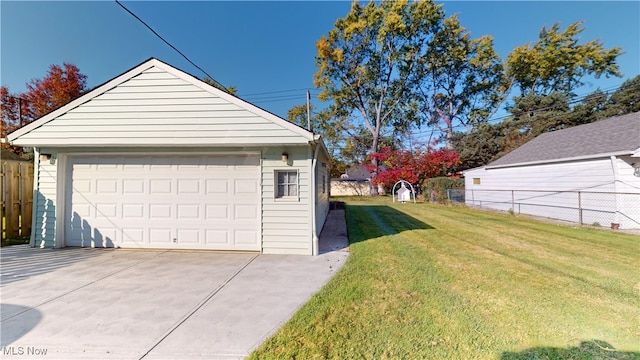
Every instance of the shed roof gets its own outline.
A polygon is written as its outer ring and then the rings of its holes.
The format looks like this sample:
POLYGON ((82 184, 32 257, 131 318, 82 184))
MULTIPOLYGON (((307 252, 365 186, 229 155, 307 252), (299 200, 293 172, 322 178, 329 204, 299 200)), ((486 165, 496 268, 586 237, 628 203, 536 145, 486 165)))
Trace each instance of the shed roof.
POLYGON ((564 161, 574 159, 582 159, 616 155, 632 155, 640 149, 640 112, 636 112, 606 119, 591 123, 542 134, 495 161, 487 165, 487 168, 529 164, 564 161))
POLYGON ((2 148, 1 150, 0 148, 0 160, 5 161, 21 161, 30 162, 30 160, 25 159, 18 155, 7 149, 2 148))

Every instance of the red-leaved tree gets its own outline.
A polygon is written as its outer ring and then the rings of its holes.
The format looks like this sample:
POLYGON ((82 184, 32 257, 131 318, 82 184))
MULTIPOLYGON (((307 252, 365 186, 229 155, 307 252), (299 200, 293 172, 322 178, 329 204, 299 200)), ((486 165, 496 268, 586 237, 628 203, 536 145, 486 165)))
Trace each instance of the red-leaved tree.
MULTIPOLYGON (((374 180, 374 185, 381 184, 390 189, 397 181, 402 180, 415 184, 425 179, 440 176, 445 176, 449 174, 450 169, 459 163, 459 157, 458 153, 452 150, 444 148, 438 149, 429 149, 413 153, 406 150, 392 150, 388 147, 384 147, 377 153, 370 155, 375 158, 381 166, 378 169, 377 174, 374 180)), ((368 171, 374 171, 371 167, 368 171)))
POLYGON ((27 102, 27 116, 32 121, 68 103, 82 95, 86 90, 86 82, 87 76, 81 73, 78 67, 69 63, 63 63, 63 67, 54 64, 50 66, 46 77, 42 79, 33 79, 27 86, 28 91, 23 95, 27 102))
MULTIPOLYGON (((26 84, 28 91, 24 93, 12 94, 6 86, 0 87, 0 106, 2 123, 0 134, 3 138, 8 134, 23 126, 72 101, 86 92, 86 82, 87 76, 81 73, 78 67, 72 64, 64 63, 62 67, 58 65, 51 65, 46 76, 41 79, 34 79, 26 84)), ((3 142, 2 146, 20 154, 21 148, 12 147, 3 142)))

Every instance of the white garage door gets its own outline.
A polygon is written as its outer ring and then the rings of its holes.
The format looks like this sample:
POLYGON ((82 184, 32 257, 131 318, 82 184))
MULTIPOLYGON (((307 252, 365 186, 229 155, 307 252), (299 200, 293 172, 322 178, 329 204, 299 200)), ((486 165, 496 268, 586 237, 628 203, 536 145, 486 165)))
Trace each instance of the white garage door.
POLYGON ((66 246, 237 250, 261 250, 260 232, 259 155, 209 155, 202 156, 111 156, 73 157, 69 159, 70 179, 67 196, 66 223, 66 246))

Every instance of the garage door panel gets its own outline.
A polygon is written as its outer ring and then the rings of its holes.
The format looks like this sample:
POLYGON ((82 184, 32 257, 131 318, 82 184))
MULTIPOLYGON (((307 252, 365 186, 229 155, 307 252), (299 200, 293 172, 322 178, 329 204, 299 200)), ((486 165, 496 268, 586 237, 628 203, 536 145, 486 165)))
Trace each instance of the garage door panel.
POLYGON ((172 181, 169 179, 161 179, 153 178, 155 179, 150 179, 149 182, 150 194, 170 194, 172 191, 172 181))
POLYGON ((184 194, 189 194, 200 193, 200 184, 201 180, 199 179, 178 179, 177 182, 177 192, 179 195, 184 194))
POLYGON ((122 188, 123 194, 127 194, 131 195, 138 194, 145 194, 145 179, 124 179, 122 182, 122 188))
POLYGON ((70 158, 71 178, 68 194, 71 204, 67 211, 67 246, 113 246, 143 248, 168 248, 236 250, 260 250, 260 232, 259 155, 246 156, 192 156, 161 158, 150 156, 107 156, 70 158))
POLYGON ((231 246, 231 244, 229 241, 229 235, 227 230, 216 230, 206 229, 205 232, 205 244, 210 247, 215 247, 220 245, 231 246))
POLYGON ((99 195, 104 194, 109 195, 118 194, 119 190, 118 183, 118 179, 97 179, 96 182, 96 194, 99 195))
POLYGON ((181 244, 200 244, 200 236, 201 230, 197 228, 191 229, 187 228, 183 229, 176 229, 177 236, 176 240, 181 244))
POLYGON ((149 220, 172 220, 172 204, 149 204, 149 220))
POLYGON ((200 211, 202 207, 200 204, 177 204, 177 219, 179 220, 196 219, 200 219, 200 211))
POLYGON ((207 180, 206 181, 205 189, 205 194, 224 194, 228 193, 229 189, 229 183, 227 179, 209 179, 207 180))
MULTIPOLYGON (((141 245, 144 243, 145 235, 145 229, 141 228, 122 228, 122 242, 125 244, 141 245)), ((137 247, 139 246, 134 246, 137 247)))
POLYGON ((144 209, 145 209, 144 205, 137 203, 139 204, 123 204, 122 210, 123 218, 126 219, 142 220, 146 217, 145 214, 144 209))
POLYGON ((167 244, 171 243, 172 239, 172 229, 166 228, 149 228, 149 243, 162 243, 167 244))
POLYGON ((229 216, 228 205, 215 205, 207 204, 205 208, 205 218, 208 220, 228 220, 229 216))

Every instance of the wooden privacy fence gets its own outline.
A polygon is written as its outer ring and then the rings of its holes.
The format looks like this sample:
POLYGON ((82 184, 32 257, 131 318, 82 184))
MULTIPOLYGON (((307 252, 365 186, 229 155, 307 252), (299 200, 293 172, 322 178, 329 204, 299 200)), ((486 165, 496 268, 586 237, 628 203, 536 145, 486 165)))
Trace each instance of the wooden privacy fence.
POLYGON ((6 161, 1 161, 1 185, 2 195, 0 201, 2 212, 2 240, 24 237, 30 236, 32 221, 33 193, 33 163, 26 162, 6 161))

